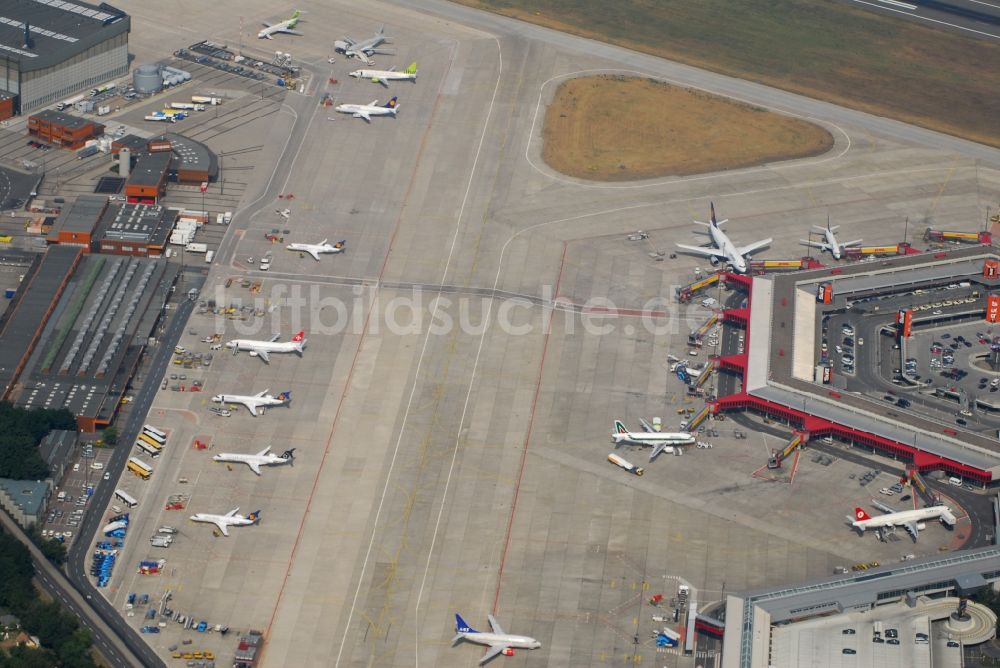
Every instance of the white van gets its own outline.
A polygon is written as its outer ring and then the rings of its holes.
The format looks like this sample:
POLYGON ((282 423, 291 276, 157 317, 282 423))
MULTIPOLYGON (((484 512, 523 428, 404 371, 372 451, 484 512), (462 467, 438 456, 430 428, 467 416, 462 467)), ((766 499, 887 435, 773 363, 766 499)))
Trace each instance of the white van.
POLYGON ((960 486, 962 485, 962 481, 960 478, 956 477, 949 477, 948 481, 951 485, 960 486))

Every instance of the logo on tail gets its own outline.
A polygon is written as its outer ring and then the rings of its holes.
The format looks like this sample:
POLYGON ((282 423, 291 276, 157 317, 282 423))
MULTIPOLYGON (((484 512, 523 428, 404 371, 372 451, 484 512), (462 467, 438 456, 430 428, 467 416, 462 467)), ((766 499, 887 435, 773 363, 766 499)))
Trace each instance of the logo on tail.
POLYGON ((280 400, 285 401, 290 401, 291 399, 291 392, 289 391, 285 391, 280 394, 276 397, 280 400))
POLYGON ((461 633, 478 633, 475 629, 468 625, 468 624, 457 612, 455 615, 456 623, 456 632, 461 633))
POLYGON ((855 514, 856 520, 861 521, 871 519, 869 515, 860 507, 856 507, 855 514))
POLYGON ((295 447, 287 450, 281 455, 281 459, 287 460, 290 462, 294 460, 294 453, 295 447))
POLYGON ((248 514, 247 519, 252 521, 252 522, 256 523, 260 521, 261 513, 260 509, 248 514))
POLYGON ((304 339, 304 331, 299 331, 292 339, 292 341, 298 343, 298 342, 302 342, 304 339))
POLYGON ((385 104, 385 108, 394 109, 397 107, 397 98, 398 97, 394 96, 385 104))
POLYGON ((621 420, 615 420, 613 433, 618 434, 624 434, 629 432, 621 420))

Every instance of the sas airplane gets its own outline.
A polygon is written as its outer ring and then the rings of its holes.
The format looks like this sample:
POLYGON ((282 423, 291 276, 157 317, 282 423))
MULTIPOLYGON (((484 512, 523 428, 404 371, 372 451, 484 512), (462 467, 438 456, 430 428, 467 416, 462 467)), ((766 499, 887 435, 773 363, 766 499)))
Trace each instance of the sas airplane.
POLYGON ((291 18, 275 24, 262 23, 266 27, 258 33, 258 39, 273 39, 272 35, 278 33, 282 33, 300 36, 304 33, 294 30, 301 15, 301 11, 295 10, 291 18))
POLYGON ((234 355, 243 350, 249 351, 250 356, 256 356, 266 363, 270 362, 270 353, 283 353, 294 352, 302 356, 307 340, 304 336, 304 331, 299 331, 289 342, 278 342, 279 335, 277 334, 268 341, 261 341, 238 339, 227 342, 226 347, 232 349, 234 355))
POLYGON ((711 240, 711 244, 707 246, 693 246, 681 244, 677 244, 678 247, 689 252, 709 257, 713 265, 718 265, 721 259, 728 262, 737 273, 746 273, 748 268, 747 261, 751 252, 769 245, 774 239, 769 238, 755 242, 745 246, 737 247, 720 228, 728 219, 717 221, 714 209, 714 203, 710 203, 711 217, 709 223, 693 221, 697 224, 708 228, 707 233, 711 240))
POLYGON ((385 116, 389 115, 396 117, 398 111, 400 106, 397 102, 397 97, 393 96, 385 105, 379 106, 379 101, 376 99, 367 105, 349 104, 342 104, 334 108, 339 113, 351 114, 356 118, 361 118, 370 124, 371 120, 371 116, 385 116))
POLYGON ((189 518, 193 521, 211 523, 215 524, 224 536, 229 537, 228 526, 240 526, 253 525, 258 523, 260 519, 261 511, 258 510, 246 516, 237 515, 239 508, 235 509, 224 515, 197 513, 189 518))
POLYGON ((618 447, 623 444, 644 446, 653 448, 649 458, 651 462, 662 452, 672 453, 675 449, 671 446, 691 445, 696 442, 695 436, 687 432, 657 432, 642 418, 641 422, 644 432, 629 432, 621 420, 616 420, 612 434, 612 442, 618 447))
POLYGON ((943 504, 929 507, 912 510, 897 511, 886 505, 873 501, 876 506, 886 514, 871 518, 861 507, 856 507, 854 517, 847 516, 848 521, 863 534, 866 529, 876 529, 881 533, 882 528, 901 526, 910 534, 913 540, 917 540, 918 530, 922 528, 921 522, 930 519, 937 519, 947 526, 952 527, 956 523, 956 518, 949 508, 943 504))
POLYGON ((319 254, 334 254, 343 252, 346 247, 346 239, 334 244, 329 244, 328 239, 324 239, 323 241, 317 244, 295 243, 289 244, 286 249, 310 254, 317 262, 320 259, 319 254))
POLYGON ((415 82, 417 78, 417 63, 413 62, 404 71, 397 71, 392 67, 388 70, 375 70, 361 69, 350 72, 349 76, 359 79, 369 79, 374 83, 378 83, 388 88, 388 81, 407 80, 415 82))
POLYGON ((366 64, 371 64, 370 56, 377 53, 391 55, 391 52, 377 49, 382 43, 387 43, 391 40, 384 33, 384 24, 375 35, 369 39, 357 42, 348 37, 343 40, 338 40, 334 42, 334 48, 335 52, 341 53, 350 58, 357 58, 366 64))
POLYGON ((222 462, 243 463, 247 464, 256 475, 261 475, 260 466, 280 465, 287 464, 292 465, 294 460, 294 448, 287 450, 280 456, 270 453, 271 447, 269 446, 256 454, 221 453, 213 456, 213 461, 222 462))
POLYGON ((456 634, 452 640, 452 645, 462 640, 489 646, 490 650, 478 662, 481 666, 501 654, 505 656, 514 656, 516 649, 537 649, 541 647, 541 643, 536 639, 526 636, 507 634, 492 615, 488 615, 488 619, 492 632, 480 632, 472 628, 460 615, 456 613, 456 634))
POLYGON ((220 394, 212 397, 212 402, 227 404, 237 404, 245 406, 254 418, 258 415, 258 410, 262 414, 267 407, 274 406, 287 405, 291 399, 290 391, 283 392, 276 397, 268 394, 269 390, 265 390, 255 395, 232 395, 220 394))
POLYGON ((820 249, 830 253, 834 259, 839 260, 842 258, 842 251, 848 248, 860 246, 863 241, 860 239, 842 243, 838 242, 834 233, 840 226, 830 226, 829 218, 826 227, 813 225, 813 230, 822 234, 824 241, 820 242, 809 240, 799 240, 804 245, 820 249))

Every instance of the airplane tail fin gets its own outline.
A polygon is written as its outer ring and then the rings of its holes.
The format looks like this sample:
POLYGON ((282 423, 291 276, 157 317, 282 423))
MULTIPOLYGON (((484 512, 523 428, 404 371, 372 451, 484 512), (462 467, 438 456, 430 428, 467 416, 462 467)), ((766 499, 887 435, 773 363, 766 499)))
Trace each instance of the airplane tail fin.
POLYGON ((417 64, 414 60, 404 71, 405 74, 410 74, 417 75, 417 64))
POLYGON ((871 519, 869 515, 860 507, 855 507, 855 517, 856 521, 862 521, 866 520, 871 519))
POLYGON ((261 511, 259 509, 247 515, 247 519, 251 520, 255 524, 259 523, 261 515, 261 511))
POLYGON ((285 451, 281 456, 281 458, 287 460, 292 465, 294 461, 294 452, 295 448, 292 448, 285 451))
POLYGON ((342 249, 346 247, 346 240, 342 240, 333 245, 335 246, 334 247, 338 249, 342 249))
POLYGON ((286 402, 291 400, 291 392, 289 391, 285 391, 280 394, 279 393, 278 399, 279 399, 286 402))
MULTIPOLYGON (((460 634, 467 633, 477 633, 477 631, 473 628, 462 618, 460 614, 456 613, 455 615, 456 623, 456 632, 460 634)), ((459 634, 456 639, 462 637, 459 634)))
POLYGON ((398 97, 394 96, 384 105, 385 108, 394 109, 397 107, 397 98, 398 97))
POLYGON ((710 219, 711 223, 716 224, 717 224, 717 220, 716 213, 714 207, 714 202, 710 202, 710 219))
POLYGON ((298 343, 298 342, 302 342, 304 339, 304 331, 299 331, 292 339, 292 341, 298 343))
POLYGON ((622 434, 629 433, 623 422, 619 420, 615 420, 614 424, 613 433, 616 434, 622 434))

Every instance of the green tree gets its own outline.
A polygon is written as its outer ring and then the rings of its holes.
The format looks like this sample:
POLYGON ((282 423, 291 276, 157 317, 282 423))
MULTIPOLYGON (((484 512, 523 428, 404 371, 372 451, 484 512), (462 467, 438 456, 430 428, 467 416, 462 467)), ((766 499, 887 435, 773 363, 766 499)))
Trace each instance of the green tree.
POLYGON ((105 443, 112 446, 116 445, 118 438, 118 432, 117 428, 113 426, 109 426, 104 430, 103 435, 103 439, 105 443))
POLYGON ((29 409, 17 408, 9 402, 0 402, 0 476, 20 480, 41 480, 48 476, 48 470, 38 451, 38 445, 44 436, 54 429, 62 429, 75 430, 76 425, 74 416, 67 410, 29 409))

